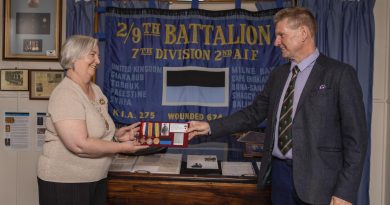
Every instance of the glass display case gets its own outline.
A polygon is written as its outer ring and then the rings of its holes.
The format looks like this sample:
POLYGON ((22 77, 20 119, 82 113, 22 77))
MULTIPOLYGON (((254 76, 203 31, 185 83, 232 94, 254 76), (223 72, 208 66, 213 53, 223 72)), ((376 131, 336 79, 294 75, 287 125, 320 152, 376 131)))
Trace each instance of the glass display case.
POLYGON ((153 204, 157 203, 168 204, 210 204, 210 200, 215 204, 270 204, 270 187, 261 190, 257 188, 257 175, 259 171, 264 137, 262 132, 253 131, 245 133, 240 133, 211 141, 208 137, 195 138, 189 142, 187 147, 168 147, 154 146, 131 155, 117 155, 114 159, 109 173, 108 192, 109 204, 153 204))

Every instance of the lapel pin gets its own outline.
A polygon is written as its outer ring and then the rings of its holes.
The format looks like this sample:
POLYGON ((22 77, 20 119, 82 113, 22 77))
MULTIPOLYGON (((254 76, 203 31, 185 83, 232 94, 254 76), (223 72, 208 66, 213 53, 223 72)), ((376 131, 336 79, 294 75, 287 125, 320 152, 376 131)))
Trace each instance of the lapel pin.
POLYGON ((319 89, 321 90, 326 88, 326 86, 327 85, 323 84, 321 85, 320 85, 319 89))

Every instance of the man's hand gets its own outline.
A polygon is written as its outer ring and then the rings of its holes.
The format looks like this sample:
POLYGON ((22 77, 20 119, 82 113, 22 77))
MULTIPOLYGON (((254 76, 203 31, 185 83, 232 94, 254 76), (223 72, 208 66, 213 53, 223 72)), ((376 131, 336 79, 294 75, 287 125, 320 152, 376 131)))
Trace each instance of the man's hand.
POLYGON ((332 198, 330 204, 331 205, 351 205, 353 204, 349 202, 335 196, 332 196, 332 198))
POLYGON ((189 140, 190 140, 194 137, 201 135, 208 135, 210 131, 210 127, 208 122, 198 121, 190 121, 189 124, 189 129, 188 127, 187 132, 189 135, 189 140))

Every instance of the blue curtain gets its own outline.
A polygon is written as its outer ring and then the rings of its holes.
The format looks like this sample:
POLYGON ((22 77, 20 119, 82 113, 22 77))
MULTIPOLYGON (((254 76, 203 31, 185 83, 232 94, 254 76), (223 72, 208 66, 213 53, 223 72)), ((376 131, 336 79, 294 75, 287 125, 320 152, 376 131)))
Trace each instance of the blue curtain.
POLYGON ((169 2, 167 1, 161 2, 163 1, 157 1, 153 0, 151 3, 151 1, 141 0, 122 0, 118 1, 112 0, 100 0, 99 3, 100 6, 110 6, 122 8, 155 8, 168 9, 169 5, 169 2), (152 4, 154 5, 149 5, 152 4))
POLYGON ((281 7, 285 8, 290 7, 292 7, 292 3, 291 1, 287 1, 283 0, 278 2, 277 0, 275 1, 260 1, 255 3, 257 10, 261 11, 264 10, 277 8, 281 7))
POLYGON ((66 37, 68 37, 72 35, 79 34, 91 36, 93 35, 93 24, 94 10, 95 6, 93 0, 67 0, 66 24, 66 37))
MULTIPOLYGON (((374 31, 374 24, 373 9, 375 0, 351 0, 347 1, 335 0, 300 0, 299 6, 309 8, 314 14, 318 22, 317 46, 321 52, 331 57, 352 65, 357 71, 360 83, 362 87, 364 96, 364 100, 369 130, 371 126, 372 100, 373 63, 374 31)), ((355 204, 360 205, 369 205, 369 191, 370 143, 368 149, 357 201, 355 204)))

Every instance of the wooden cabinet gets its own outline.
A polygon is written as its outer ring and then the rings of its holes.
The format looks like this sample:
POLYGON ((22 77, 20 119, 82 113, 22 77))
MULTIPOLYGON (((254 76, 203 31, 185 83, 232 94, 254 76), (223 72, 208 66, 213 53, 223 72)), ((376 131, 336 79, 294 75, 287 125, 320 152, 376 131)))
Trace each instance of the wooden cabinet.
POLYGON ((193 204, 200 205, 204 204, 221 205, 233 204, 241 205, 250 204, 267 205, 271 205, 270 193, 270 189, 258 190, 256 187, 256 177, 234 177, 186 175, 173 175, 151 174, 132 173, 120 172, 110 172, 108 179, 108 204, 113 205, 135 204, 139 205, 158 204, 175 204, 180 205, 193 204))

